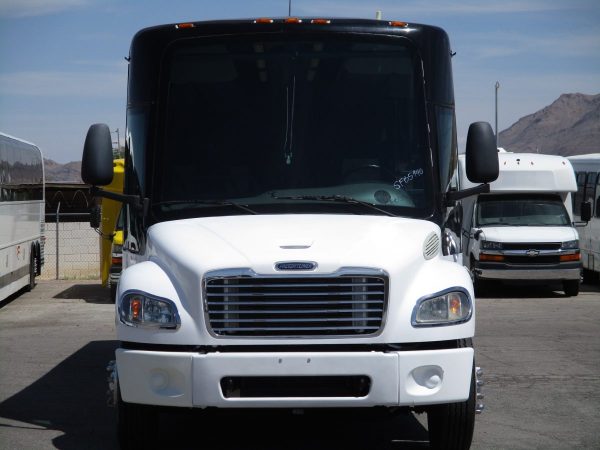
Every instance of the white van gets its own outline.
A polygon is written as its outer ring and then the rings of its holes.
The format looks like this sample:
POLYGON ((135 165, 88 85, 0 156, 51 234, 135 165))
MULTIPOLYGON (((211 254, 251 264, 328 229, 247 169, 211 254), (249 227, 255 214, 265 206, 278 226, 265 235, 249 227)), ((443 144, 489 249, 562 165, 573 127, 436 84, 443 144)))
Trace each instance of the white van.
MULTIPOLYGON (((572 166, 566 158, 550 155, 502 152, 498 153, 500 172, 498 179, 490 184, 490 192, 463 200, 463 262, 470 270, 475 287, 480 288, 489 280, 501 280, 505 281, 524 280, 544 282, 553 281, 561 282, 567 296, 576 296, 579 291, 581 264, 578 234, 573 225, 571 193, 576 192, 577 188, 572 166)), ((468 188, 472 184, 466 179, 464 155, 460 155, 459 162, 461 188, 468 188)))

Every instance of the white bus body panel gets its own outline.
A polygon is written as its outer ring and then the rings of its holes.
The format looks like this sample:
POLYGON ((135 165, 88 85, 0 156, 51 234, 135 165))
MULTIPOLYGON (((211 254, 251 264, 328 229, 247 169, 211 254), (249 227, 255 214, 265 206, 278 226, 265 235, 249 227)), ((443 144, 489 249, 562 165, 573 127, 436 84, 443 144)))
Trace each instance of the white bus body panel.
MULTIPOLYGON (((471 279, 465 268, 438 255, 428 260, 423 255, 423 241, 433 233, 439 238, 440 227, 428 221, 376 216, 332 215, 259 215, 198 218, 156 224, 149 229, 145 261, 132 265, 123 271, 118 288, 118 299, 129 290, 143 291, 173 301, 178 309, 181 325, 177 330, 137 328, 120 323, 117 300, 117 338, 124 342, 194 346, 230 346, 424 343, 472 338, 475 330, 475 310, 467 322, 449 326, 413 327, 411 323, 414 308, 419 299, 456 287, 465 289, 473 299, 471 279), (333 274, 344 268, 367 268, 380 270, 389 276, 388 304, 381 333, 362 337, 224 337, 211 334, 204 314, 202 284, 205 273, 217 270, 247 267, 260 275, 303 276, 296 271, 276 271, 275 263, 282 261, 313 261, 318 266, 306 276, 333 274)), ((304 351, 253 351, 237 353, 168 352, 121 349, 117 350, 117 366, 123 399, 129 402, 158 405, 196 407, 329 407, 408 406, 463 401, 468 398, 474 350, 468 347, 435 350, 326 352, 304 351), (219 383, 224 376, 324 376, 351 374, 368 376, 372 383, 368 396, 357 398, 225 398, 219 383)))

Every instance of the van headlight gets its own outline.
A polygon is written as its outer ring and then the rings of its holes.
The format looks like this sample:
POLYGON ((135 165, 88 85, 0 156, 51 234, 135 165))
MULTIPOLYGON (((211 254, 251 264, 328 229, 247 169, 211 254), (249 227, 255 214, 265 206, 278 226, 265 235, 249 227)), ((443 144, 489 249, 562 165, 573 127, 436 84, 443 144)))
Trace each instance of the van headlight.
POLYGON ((436 294, 419 299, 413 311, 412 320, 413 327, 453 325, 466 322, 471 318, 473 309, 472 300, 467 290, 457 287, 436 294))
POLYGON ((573 240, 571 241, 567 241, 562 243, 561 248, 563 250, 567 250, 578 249, 579 247, 579 241, 577 240, 573 240))
POLYGON ((174 303, 170 300, 163 298, 156 297, 146 293, 129 291, 122 295, 119 305, 119 315, 121 322, 129 326, 152 328, 177 329, 181 324, 177 309, 174 303))

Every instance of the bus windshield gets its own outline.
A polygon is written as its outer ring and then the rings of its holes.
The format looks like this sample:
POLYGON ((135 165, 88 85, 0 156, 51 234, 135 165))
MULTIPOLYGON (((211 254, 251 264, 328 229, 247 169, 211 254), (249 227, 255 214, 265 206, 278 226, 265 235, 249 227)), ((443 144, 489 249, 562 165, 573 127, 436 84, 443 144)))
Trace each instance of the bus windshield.
POLYGON ((153 212, 159 220, 171 217, 234 214, 248 214, 240 205, 249 206, 251 213, 306 212, 350 212, 354 214, 380 214, 384 212, 411 217, 425 217, 433 211, 431 160, 429 151, 420 58, 405 38, 318 36, 314 38, 295 35, 279 37, 206 38, 175 41, 166 53, 161 68, 162 101, 154 179, 153 212), (350 199, 354 202, 327 200, 350 199), (378 206, 369 209, 365 203, 378 206))
POLYGON ((492 196, 481 196, 478 201, 477 212, 477 226, 564 226, 572 224, 566 209, 559 196, 527 195, 494 195, 492 196))

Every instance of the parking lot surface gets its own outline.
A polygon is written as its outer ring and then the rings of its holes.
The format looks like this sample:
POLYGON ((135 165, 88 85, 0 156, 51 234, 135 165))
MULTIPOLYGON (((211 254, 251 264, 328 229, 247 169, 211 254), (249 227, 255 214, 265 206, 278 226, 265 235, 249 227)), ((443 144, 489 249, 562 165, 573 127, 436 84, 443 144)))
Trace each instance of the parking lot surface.
MULTIPOLYGON (((477 300, 477 331, 475 340, 477 364, 484 368, 486 410, 477 419, 473 449, 599 449, 600 443, 600 288, 584 285, 579 297, 569 297, 548 287, 496 286, 477 300)), ((32 292, 11 298, 0 305, 0 449, 117 449, 114 411, 106 406, 106 366, 118 344, 114 339, 114 306, 108 301, 108 291, 94 282, 41 281, 32 292)), ((366 418, 331 410, 308 413, 205 414, 188 410, 164 412, 159 430, 149 429, 147 433, 155 433, 160 449, 265 449, 428 449, 425 414, 373 415, 366 418)))

